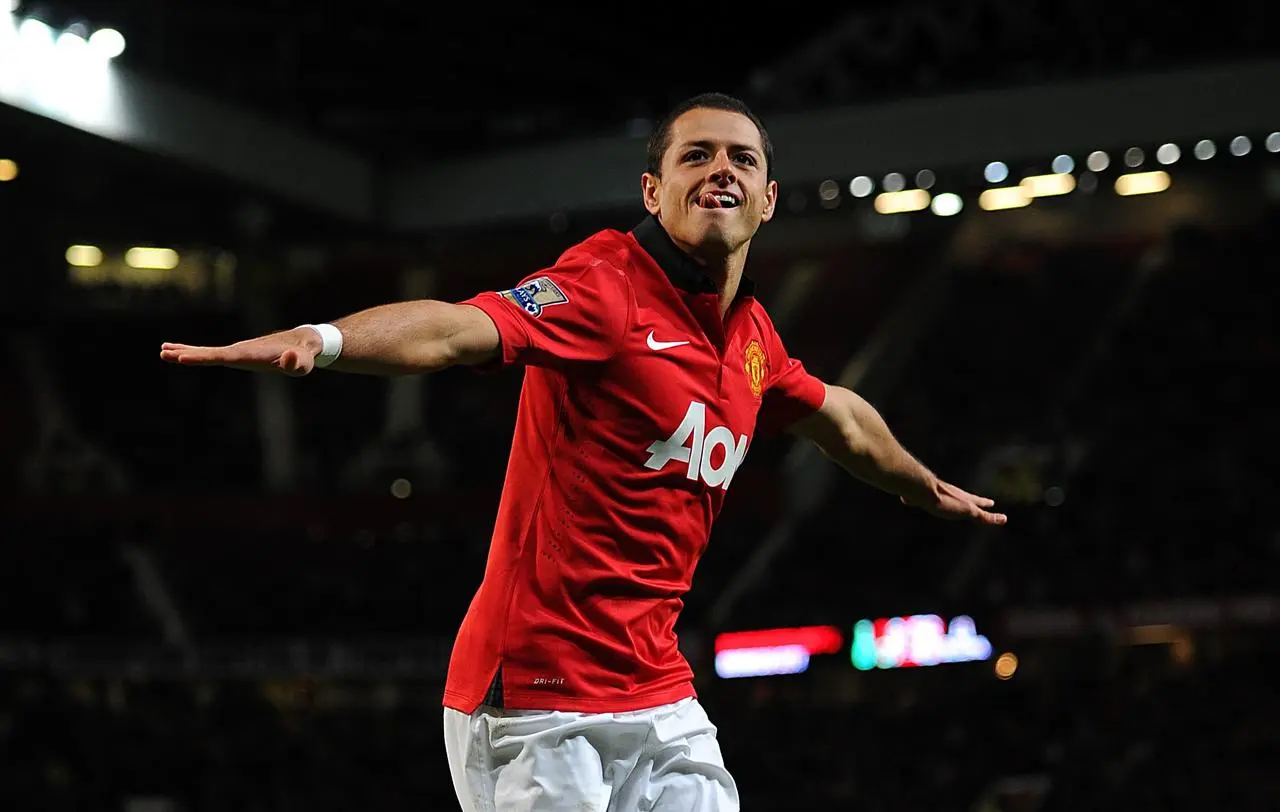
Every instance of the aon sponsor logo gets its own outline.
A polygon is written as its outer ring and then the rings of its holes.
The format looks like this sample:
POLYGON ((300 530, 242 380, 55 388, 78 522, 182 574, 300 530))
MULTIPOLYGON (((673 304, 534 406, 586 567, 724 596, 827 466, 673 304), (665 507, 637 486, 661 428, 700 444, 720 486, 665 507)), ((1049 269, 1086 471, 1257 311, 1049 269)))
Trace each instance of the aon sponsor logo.
POLYGON ((646 468, 660 470, 673 461, 687 465, 687 478, 695 481, 700 480, 710 487, 718 487, 727 490, 734 474, 746 455, 749 439, 745 434, 735 439, 731 430, 723 426, 717 426, 706 431, 705 404, 695 401, 690 404, 681 424, 668 439, 652 443, 647 450, 650 456, 645 463, 646 468))

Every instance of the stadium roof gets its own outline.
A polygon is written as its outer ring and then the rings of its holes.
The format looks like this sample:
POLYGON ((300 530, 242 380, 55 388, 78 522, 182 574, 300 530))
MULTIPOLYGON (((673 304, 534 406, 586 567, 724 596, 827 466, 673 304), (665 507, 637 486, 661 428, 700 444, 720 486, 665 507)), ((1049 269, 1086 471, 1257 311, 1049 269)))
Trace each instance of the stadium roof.
POLYGON ((759 14, 743 4, 703 4, 691 6, 593 7, 586 14, 528 4, 490 5, 411 3, 376 0, 347 5, 291 0, 21 0, 21 14, 42 16, 57 29, 79 19, 120 29, 129 42, 120 64, 151 77, 208 95, 388 159, 452 155, 587 135, 646 130, 653 117, 679 98, 711 88, 741 94, 765 114, 899 97, 1182 66, 1200 61, 1272 55, 1259 20, 1268 0, 1240 0, 1224 10, 1181 15, 1140 0, 977 0, 964 4, 935 0, 904 3, 879 0, 806 6, 801 14, 776 5, 759 14))
POLYGON ((759 55, 773 56, 810 40, 846 12, 835 6, 797 15, 771 13, 750 21, 744 7, 725 4, 669 11, 630 9, 626 14, 578 13, 525 4, 490 5, 412 3, 372 0, 350 5, 288 0, 51 0, 25 3, 21 13, 52 15, 51 26, 85 17, 92 26, 110 25, 126 35, 128 46, 119 63, 131 69, 293 123, 346 144, 391 154, 471 151, 592 130, 615 132, 687 95, 710 89, 740 92, 759 55), (691 18, 707 14, 707 24, 691 18))

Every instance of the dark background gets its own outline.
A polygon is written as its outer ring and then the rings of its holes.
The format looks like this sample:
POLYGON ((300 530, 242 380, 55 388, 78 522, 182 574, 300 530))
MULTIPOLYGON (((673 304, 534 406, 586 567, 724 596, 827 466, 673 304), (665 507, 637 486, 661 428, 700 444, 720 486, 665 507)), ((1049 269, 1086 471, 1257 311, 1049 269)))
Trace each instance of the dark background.
MULTIPOLYGON (((987 156, 933 170, 966 204, 958 215, 876 214, 871 200, 845 194, 852 174, 783 184, 783 209, 753 246, 750 268, 791 352, 824 379, 848 381, 879 408, 905 445, 944 477, 996 499, 1011 521, 999 531, 941 522, 909 511, 779 437, 755 439, 689 594, 679 632, 747 810, 1262 810, 1280 807, 1277 738, 1277 429, 1268 391, 1278 369, 1280 135, 1204 120, 1217 156, 1194 161, 1195 139, 1177 139, 1181 160, 1161 166, 1148 143, 1141 170, 1168 170, 1169 191, 1125 198, 1112 191, 1128 143, 1100 143, 1112 165, 1096 173, 1073 151, 1074 192, 1006 212, 978 206, 987 156), (915 614, 969 615, 993 646, 991 659, 919 668, 856 670, 848 651, 856 621, 915 614), (715 671, 715 637, 724 631, 835 625, 845 647, 793 675, 722 680, 715 671), (1016 671, 996 674, 1002 653, 1016 655, 1016 671), (1251 139, 1247 155, 1228 150, 1236 135, 1251 139)), ((598 228, 634 226, 640 206, 554 207, 534 215, 445 228, 394 228, 378 217, 357 223, 246 177, 0 103, 0 155, 20 168, 0 194, 0 807, 17 810, 382 810, 455 808, 441 737, 440 692, 451 639, 481 576, 511 435, 520 375, 480 377, 464 369, 400 382, 324 373, 299 380, 161 365, 160 342, 221 343, 414 295, 455 300, 513 284, 598 228), (162 272, 130 268, 123 255, 136 245, 174 247, 181 263, 162 272), (100 246, 101 264, 69 266, 68 245, 100 246)), ((1179 9, 1162 3, 972 2, 963 38, 930 35, 959 5, 871 3, 836 11, 729 5, 633 8, 627 15, 520 8, 233 3, 61 0, 20 7, 59 31, 77 22, 120 29, 129 43, 114 69, 367 156, 387 174, 406 160, 444 167, 588 137, 642 136, 667 105, 709 88, 741 95, 766 119, 920 99, 978 100, 984 92, 1125 80, 1162 71, 1230 71, 1277 57, 1265 2, 1179 9)), ((189 135, 223 140, 216 118, 189 135)))

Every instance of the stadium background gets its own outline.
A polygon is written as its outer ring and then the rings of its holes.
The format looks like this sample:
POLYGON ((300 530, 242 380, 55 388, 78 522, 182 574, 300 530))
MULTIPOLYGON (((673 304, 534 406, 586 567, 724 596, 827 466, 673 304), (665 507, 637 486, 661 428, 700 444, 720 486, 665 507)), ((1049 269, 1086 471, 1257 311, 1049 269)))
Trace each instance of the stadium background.
POLYGON ((821 376, 857 386, 911 449, 946 477, 998 499, 1011 524, 995 532, 906 512, 783 438, 756 438, 696 579, 679 632, 748 810, 1259 810, 1280 808, 1277 737, 1277 425, 1263 389, 1277 372, 1280 57, 1266 3, 928 2, 808 11, 711 6, 626 17, 539 8, 408 10, 386 2, 341 9, 290 1, 222 4, 57 0, 0 13, 0 448, 0 806, 7 810, 453 809, 438 703, 451 639, 481 574, 520 385, 519 374, 483 378, 463 370, 399 381, 321 374, 299 380, 167 367, 156 359, 162 340, 217 344, 411 295, 453 299, 510 285, 595 229, 635 224, 645 135, 665 106, 707 88, 743 95, 771 125, 784 206, 753 247, 750 269, 791 350, 821 376), (110 26, 128 45, 107 64, 76 38, 110 26))

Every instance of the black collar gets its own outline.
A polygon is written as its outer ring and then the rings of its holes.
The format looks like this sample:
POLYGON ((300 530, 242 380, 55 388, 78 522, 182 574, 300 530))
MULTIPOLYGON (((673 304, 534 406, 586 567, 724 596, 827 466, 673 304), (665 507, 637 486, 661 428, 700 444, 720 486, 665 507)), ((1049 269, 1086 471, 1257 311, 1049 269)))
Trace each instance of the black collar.
MULTIPOLYGON (((632 233, 640 246, 666 274, 676 288, 691 293, 717 293, 717 287, 702 267, 675 244, 656 217, 650 215, 633 229, 632 233)), ((738 296, 754 296, 755 282, 744 276, 739 285, 738 296)))

